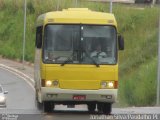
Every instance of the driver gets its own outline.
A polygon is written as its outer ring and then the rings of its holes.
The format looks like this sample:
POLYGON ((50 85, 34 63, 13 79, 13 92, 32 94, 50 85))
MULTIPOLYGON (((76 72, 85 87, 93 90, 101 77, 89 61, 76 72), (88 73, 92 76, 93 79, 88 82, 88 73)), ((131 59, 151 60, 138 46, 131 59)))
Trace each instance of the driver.
POLYGON ((101 45, 99 43, 96 47, 96 49, 89 55, 92 57, 100 58, 104 58, 107 57, 107 54, 101 50, 101 45))

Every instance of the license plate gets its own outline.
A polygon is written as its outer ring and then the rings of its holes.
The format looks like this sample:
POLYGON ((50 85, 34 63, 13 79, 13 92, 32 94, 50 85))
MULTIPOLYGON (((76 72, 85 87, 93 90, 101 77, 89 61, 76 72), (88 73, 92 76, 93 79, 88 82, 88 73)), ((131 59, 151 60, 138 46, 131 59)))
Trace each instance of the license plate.
POLYGON ((67 105, 67 108, 75 108, 75 105, 67 105))
POLYGON ((86 98, 86 96, 84 95, 74 95, 73 98, 73 100, 85 100, 86 98))

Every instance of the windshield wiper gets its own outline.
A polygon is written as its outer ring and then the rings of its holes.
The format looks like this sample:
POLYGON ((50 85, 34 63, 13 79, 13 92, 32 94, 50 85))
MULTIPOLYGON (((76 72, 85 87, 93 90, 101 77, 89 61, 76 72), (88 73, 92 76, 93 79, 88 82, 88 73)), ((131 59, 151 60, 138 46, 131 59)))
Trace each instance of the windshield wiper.
POLYGON ((96 67, 100 67, 100 65, 94 60, 96 59, 94 59, 90 56, 86 50, 84 50, 84 51, 87 56, 96 66, 96 67))
POLYGON ((72 54, 72 55, 67 58, 61 65, 62 66, 63 66, 72 60, 70 59, 73 58, 74 52, 74 50, 72 54))
MULTIPOLYGON (((90 60, 91 58, 91 61, 97 66, 95 67, 100 67, 100 66, 88 53, 84 50, 85 53, 90 60)), ((72 55, 67 58, 61 65, 62 66, 63 66, 72 60, 70 59, 73 58, 74 52, 74 50, 72 54, 72 55)))

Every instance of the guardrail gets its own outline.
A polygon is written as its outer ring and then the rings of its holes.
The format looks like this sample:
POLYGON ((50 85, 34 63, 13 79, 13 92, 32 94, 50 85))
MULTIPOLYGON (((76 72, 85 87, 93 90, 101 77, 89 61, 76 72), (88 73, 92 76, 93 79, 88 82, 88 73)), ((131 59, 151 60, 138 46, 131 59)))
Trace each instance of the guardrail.
MULTIPOLYGON (((133 3, 138 4, 152 4, 153 0, 112 0, 113 3, 120 3, 131 4, 135 4, 133 3)), ((96 2, 110 2, 110 0, 89 0, 87 1, 96 2)), ((160 4, 160 0, 156 0, 155 2, 156 4, 160 4)))
MULTIPOLYGON (((135 3, 135 0, 112 0, 113 3, 122 3, 131 4, 135 3)), ((87 1, 96 2, 110 2, 110 0, 89 0, 87 1)))

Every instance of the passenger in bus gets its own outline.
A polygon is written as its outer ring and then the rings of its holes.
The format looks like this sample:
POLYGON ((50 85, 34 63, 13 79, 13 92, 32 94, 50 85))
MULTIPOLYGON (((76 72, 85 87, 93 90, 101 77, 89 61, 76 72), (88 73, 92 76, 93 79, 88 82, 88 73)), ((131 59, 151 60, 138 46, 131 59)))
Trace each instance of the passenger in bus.
POLYGON ((96 48, 93 52, 92 51, 90 55, 91 57, 100 58, 106 58, 107 56, 107 54, 106 53, 102 51, 101 46, 99 43, 96 47, 96 48))

